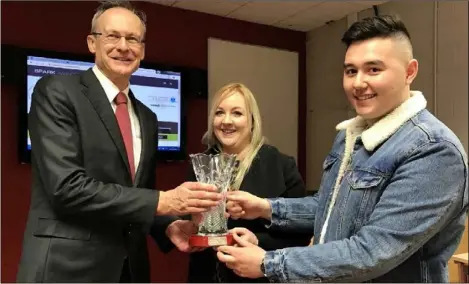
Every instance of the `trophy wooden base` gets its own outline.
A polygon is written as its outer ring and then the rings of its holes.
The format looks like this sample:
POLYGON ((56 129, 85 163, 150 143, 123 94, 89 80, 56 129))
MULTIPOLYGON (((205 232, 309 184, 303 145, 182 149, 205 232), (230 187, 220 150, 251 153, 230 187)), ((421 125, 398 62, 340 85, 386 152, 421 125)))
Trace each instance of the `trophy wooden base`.
POLYGON ((232 245, 234 241, 233 237, 231 233, 227 233, 229 234, 221 235, 195 235, 191 236, 189 240, 189 244, 194 247, 212 247, 226 245, 232 245))

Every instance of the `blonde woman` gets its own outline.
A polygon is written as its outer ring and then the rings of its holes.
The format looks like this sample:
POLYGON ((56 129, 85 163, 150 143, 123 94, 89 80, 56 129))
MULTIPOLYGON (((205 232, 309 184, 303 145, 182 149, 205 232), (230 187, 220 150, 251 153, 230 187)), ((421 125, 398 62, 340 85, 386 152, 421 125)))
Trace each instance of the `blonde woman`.
MULTIPOLYGON (((305 193, 305 185, 292 157, 286 156, 273 146, 266 144, 263 135, 261 117, 257 103, 251 91, 241 83, 232 83, 221 88, 213 98, 208 121, 208 129, 202 140, 208 147, 206 153, 213 153, 222 152, 236 154, 239 162, 237 173, 232 183, 232 189, 248 192, 261 198, 286 197, 303 197, 305 193)), ((222 263, 217 261, 215 250, 208 249, 201 252, 192 253, 190 258, 189 275, 189 282, 251 282, 254 280, 239 277, 235 274, 222 263)), ((259 246, 267 250, 296 246, 306 246, 309 242, 311 235, 294 234, 268 230, 261 219, 249 220, 235 220, 229 219, 228 224, 229 228, 241 227, 246 228, 255 234, 259 242, 259 246)), ((191 169, 190 179, 195 181, 195 176, 191 169)), ((268 282, 266 278, 258 280, 258 282, 268 282)))

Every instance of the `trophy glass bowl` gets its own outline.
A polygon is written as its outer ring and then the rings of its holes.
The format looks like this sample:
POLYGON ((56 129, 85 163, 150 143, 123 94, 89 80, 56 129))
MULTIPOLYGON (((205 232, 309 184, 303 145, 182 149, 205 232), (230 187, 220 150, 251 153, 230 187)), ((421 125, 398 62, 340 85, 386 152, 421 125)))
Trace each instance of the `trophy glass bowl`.
POLYGON ((191 162, 198 182, 215 185, 220 193, 224 196, 223 200, 218 205, 203 213, 203 217, 202 221, 198 226, 198 233, 191 236, 189 242, 191 246, 198 247, 208 247, 232 244, 233 240, 232 235, 228 233, 227 220, 225 216, 226 205, 225 201, 226 193, 229 189, 230 184, 236 167, 236 155, 232 155, 223 153, 213 154, 214 155, 200 153, 190 155, 191 162))

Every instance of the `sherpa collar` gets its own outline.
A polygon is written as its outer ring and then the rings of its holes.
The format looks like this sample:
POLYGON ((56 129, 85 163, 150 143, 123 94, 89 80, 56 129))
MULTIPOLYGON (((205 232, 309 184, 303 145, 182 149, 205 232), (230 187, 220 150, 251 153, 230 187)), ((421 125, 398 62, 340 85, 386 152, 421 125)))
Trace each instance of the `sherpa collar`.
MULTIPOLYGON (((426 108, 427 101, 425 99, 423 95, 420 91, 411 91, 411 97, 391 112, 364 131, 361 136, 362 141, 365 147, 368 151, 372 151, 379 145, 386 140, 397 131, 399 127, 422 110, 426 108)), ((357 117, 339 123, 336 127, 337 130, 342 130, 350 128, 362 128, 366 126, 366 122, 361 116, 355 116, 357 117)))

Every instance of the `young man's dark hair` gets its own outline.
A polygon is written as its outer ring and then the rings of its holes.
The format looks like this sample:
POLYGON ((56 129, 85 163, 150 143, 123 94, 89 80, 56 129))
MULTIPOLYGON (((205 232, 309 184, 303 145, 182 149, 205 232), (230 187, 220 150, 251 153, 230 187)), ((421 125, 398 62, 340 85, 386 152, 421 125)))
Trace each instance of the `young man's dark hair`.
POLYGON ((349 29, 345 32, 341 40, 345 44, 347 48, 352 44, 356 42, 378 37, 385 38, 393 37, 405 39, 410 42, 410 35, 403 21, 396 17, 388 15, 384 15, 380 16, 377 16, 365 18, 351 25, 349 29))

